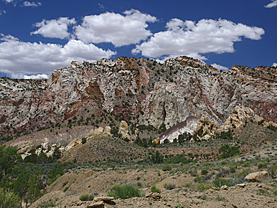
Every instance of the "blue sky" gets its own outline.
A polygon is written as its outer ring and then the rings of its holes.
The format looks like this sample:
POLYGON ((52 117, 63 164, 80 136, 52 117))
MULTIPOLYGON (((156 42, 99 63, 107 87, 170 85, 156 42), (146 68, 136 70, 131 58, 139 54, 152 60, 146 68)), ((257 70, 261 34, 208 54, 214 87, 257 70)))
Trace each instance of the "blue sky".
POLYGON ((105 0, 101 1, 89 0, 45 0, 35 1, 13 0, 0 0, 0 76, 8 76, 14 78, 47 78, 54 69, 67 66, 74 60, 81 62, 85 60, 91 62, 103 58, 115 59, 120 56, 151 58, 160 61, 182 55, 190 56, 201 60, 222 70, 230 69, 232 65, 243 65, 251 67, 262 66, 277 66, 277 0, 231 0, 211 0, 207 1, 195 0, 150 0, 146 1, 122 0, 105 0))

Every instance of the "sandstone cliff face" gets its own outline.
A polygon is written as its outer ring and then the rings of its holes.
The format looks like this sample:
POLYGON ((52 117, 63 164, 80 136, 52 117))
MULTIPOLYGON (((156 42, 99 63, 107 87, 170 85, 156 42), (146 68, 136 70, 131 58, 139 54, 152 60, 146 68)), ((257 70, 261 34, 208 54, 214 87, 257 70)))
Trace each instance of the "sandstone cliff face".
POLYGON ((203 140, 207 140, 216 138, 216 136, 221 134, 223 132, 227 132, 230 130, 232 131, 237 130, 237 134, 246 124, 246 123, 250 122, 261 125, 265 127, 274 126, 272 127, 277 127, 277 123, 271 122, 273 121, 268 122, 264 120, 265 119, 255 114, 253 110, 251 108, 242 106, 239 105, 234 108, 231 114, 226 120, 222 126, 217 125, 206 116, 202 116, 198 122, 196 127, 193 132, 193 135, 196 135, 198 140, 202 141, 203 140))
POLYGON ((72 62, 70 66, 54 70, 47 83, 43 80, 35 81, 0 79, 0 132, 3 137, 18 132, 35 131, 42 127, 48 127, 61 122, 75 116, 86 116, 94 112, 98 113, 104 110, 127 120, 138 116, 139 124, 152 125, 158 128, 163 122, 167 128, 183 121, 190 116, 200 118, 203 114, 218 125, 222 125, 231 113, 235 106, 240 104, 253 109, 254 113, 262 117, 267 121, 277 121, 277 72, 276 67, 258 67, 254 69, 240 66, 234 66, 229 71, 221 72, 197 60, 186 57, 179 57, 167 60, 163 65, 152 60, 121 57, 115 60, 101 59, 93 63, 83 62, 85 63, 72 62))

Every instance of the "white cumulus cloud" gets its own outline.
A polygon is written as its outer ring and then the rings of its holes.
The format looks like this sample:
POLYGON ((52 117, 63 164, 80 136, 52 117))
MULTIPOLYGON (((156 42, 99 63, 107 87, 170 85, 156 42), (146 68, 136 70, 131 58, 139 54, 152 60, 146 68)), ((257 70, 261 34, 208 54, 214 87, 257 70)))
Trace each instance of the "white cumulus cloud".
POLYGON ((31 2, 25 1, 23 4, 23 6, 28 7, 37 7, 42 5, 42 3, 40 2, 34 3, 36 2, 31 2))
POLYGON ((149 25, 145 22, 155 22, 157 18, 148 14, 144 14, 138 11, 139 10, 133 10, 125 11, 123 15, 116 13, 112 13, 108 12, 98 15, 84 16, 82 24, 74 27, 76 37, 86 43, 92 43, 111 42, 114 46, 118 47, 126 45, 135 44, 139 43, 141 40, 145 40, 148 36, 152 35, 151 31, 146 29, 149 25))
POLYGON ((210 65, 219 70, 225 71, 228 70, 230 70, 226 67, 215 63, 210 65))
MULTIPOLYGON (((196 23, 192 21, 184 21, 175 18, 169 21, 166 25, 167 30, 156 33, 147 41, 137 46, 131 51, 134 55, 140 53, 144 56, 156 58, 162 56, 169 56, 188 55, 197 58, 201 57, 201 54, 209 53, 213 52, 217 53, 234 52, 234 42, 241 41, 241 37, 257 40, 261 39, 261 35, 265 33, 262 28, 252 27, 239 23, 237 24, 227 20, 219 19, 220 20, 203 19, 196 23)), ((206 58, 202 56, 202 60, 206 58)))
POLYGON ((54 38, 58 38, 62 39, 71 37, 70 36, 70 33, 68 33, 68 26, 76 23, 75 19, 70 19, 67 17, 60 17, 59 19, 51 20, 44 20, 41 22, 35 24, 36 27, 40 27, 39 28, 37 31, 30 33, 33 34, 39 34, 43 36, 43 37, 54 38))
POLYGON ((277 67, 277 63, 273 63, 273 67, 277 67))
POLYGON ((267 8, 271 8, 277 6, 277 0, 272 0, 272 2, 264 6, 267 8))
POLYGON ((24 74, 23 79, 48 79, 49 75, 45 74, 37 74, 35 75, 25 75, 24 74))
POLYGON ((2 35, 2 37, 0 40, 0 72, 2 72, 10 75, 13 77, 17 76, 17 78, 24 78, 24 75, 29 74, 50 74, 55 69, 66 66, 70 65, 71 61, 75 60, 81 62, 84 60, 92 62, 104 57, 109 58, 117 53, 110 50, 104 50, 99 48, 92 44, 86 44, 79 40, 71 40, 66 44, 64 46, 56 44, 46 44, 39 42, 40 43, 23 42, 16 38, 10 35, 6 36, 2 35))

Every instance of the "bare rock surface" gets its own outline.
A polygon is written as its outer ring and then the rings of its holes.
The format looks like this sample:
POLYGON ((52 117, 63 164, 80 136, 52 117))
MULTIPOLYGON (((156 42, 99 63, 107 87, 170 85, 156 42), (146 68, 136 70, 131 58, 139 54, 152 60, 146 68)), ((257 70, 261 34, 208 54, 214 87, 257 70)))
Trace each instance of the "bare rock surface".
POLYGON ((262 171, 260 172, 256 172, 248 174, 245 178, 246 181, 256 181, 261 180, 261 179, 269 176, 268 172, 266 171, 262 171))
POLYGON ((137 116, 140 124, 151 125, 158 127, 165 123, 167 129, 186 120, 190 115, 200 119, 203 114, 217 125, 222 125, 231 114, 234 108, 239 105, 252 108, 255 114, 264 118, 265 122, 277 121, 277 96, 277 71, 272 67, 257 67, 253 69, 241 66, 233 66, 229 71, 221 72, 195 59, 182 56, 166 60, 163 65, 152 60, 121 57, 115 60, 101 59, 93 63, 86 62, 82 63, 74 62, 69 66, 54 70, 48 80, 16 80, 4 78, 0 78, 0 131, 2 136, 14 135, 18 132, 31 132, 63 122, 74 117, 88 116, 105 110, 123 118, 127 120, 130 115, 137 116))

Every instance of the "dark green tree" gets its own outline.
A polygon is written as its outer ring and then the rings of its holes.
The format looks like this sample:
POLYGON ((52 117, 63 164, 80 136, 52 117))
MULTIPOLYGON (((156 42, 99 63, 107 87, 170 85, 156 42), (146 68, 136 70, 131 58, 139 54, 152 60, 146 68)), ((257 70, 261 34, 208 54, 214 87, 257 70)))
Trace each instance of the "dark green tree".
POLYGON ((156 164, 162 163, 163 161, 163 155, 158 151, 156 151, 154 155, 153 153, 151 156, 151 161, 156 164))

